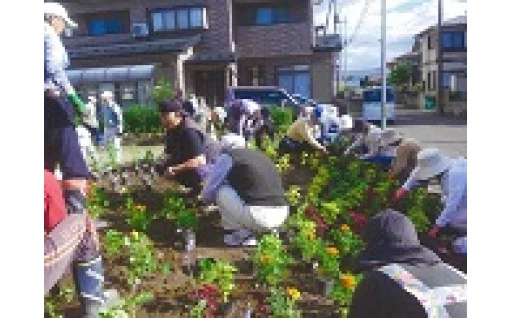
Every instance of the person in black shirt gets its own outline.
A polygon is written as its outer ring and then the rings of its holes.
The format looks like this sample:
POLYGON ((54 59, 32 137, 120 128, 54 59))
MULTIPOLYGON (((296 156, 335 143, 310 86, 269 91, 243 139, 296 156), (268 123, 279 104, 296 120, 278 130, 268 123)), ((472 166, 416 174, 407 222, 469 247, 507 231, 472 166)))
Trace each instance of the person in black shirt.
POLYGON ((168 176, 172 177, 181 184, 192 189, 192 195, 199 194, 201 179, 207 175, 208 168, 219 154, 220 148, 209 136, 202 131, 194 121, 189 118, 183 110, 180 102, 176 101, 167 101, 159 104, 160 115, 161 123, 167 131, 165 146, 165 152, 168 157, 166 168, 166 172, 168 176))

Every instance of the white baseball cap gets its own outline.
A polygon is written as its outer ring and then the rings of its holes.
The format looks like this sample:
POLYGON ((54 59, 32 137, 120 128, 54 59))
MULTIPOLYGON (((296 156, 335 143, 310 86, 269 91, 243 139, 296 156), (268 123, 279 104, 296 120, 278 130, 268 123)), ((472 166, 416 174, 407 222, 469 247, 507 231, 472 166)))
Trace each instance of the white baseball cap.
POLYGON ((47 15, 54 15, 62 18, 66 23, 69 27, 75 28, 79 25, 70 19, 66 10, 61 4, 53 2, 49 2, 49 3, 45 2, 44 5, 44 14, 47 15))

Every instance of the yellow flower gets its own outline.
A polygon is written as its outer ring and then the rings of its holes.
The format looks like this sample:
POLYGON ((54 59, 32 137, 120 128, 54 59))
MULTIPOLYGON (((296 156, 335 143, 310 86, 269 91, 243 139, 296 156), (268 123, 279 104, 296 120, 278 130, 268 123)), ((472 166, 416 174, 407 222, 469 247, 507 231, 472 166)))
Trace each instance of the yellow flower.
POLYGON ((138 239, 139 235, 140 234, 136 231, 132 231, 131 234, 132 237, 136 240, 138 239))
POLYGON ((287 288, 287 292, 290 297, 293 301, 295 301, 300 298, 300 294, 299 290, 293 287, 289 287, 291 288, 287 288))
POLYGON ((341 284, 346 288, 353 288, 356 284, 355 278, 353 275, 349 274, 343 274, 340 279, 341 284))
POLYGON ((346 232, 350 231, 350 227, 346 224, 342 224, 340 227, 341 232, 347 233, 346 232))
POLYGON ((264 263, 269 263, 270 261, 270 257, 268 255, 264 254, 261 258, 261 261, 264 263))
POLYGON ((308 237, 310 240, 314 240, 316 238, 316 234, 314 230, 313 230, 308 233, 308 237))
POLYGON ((335 256, 339 254, 339 252, 337 248, 333 247, 327 247, 326 250, 327 253, 333 256, 335 256))

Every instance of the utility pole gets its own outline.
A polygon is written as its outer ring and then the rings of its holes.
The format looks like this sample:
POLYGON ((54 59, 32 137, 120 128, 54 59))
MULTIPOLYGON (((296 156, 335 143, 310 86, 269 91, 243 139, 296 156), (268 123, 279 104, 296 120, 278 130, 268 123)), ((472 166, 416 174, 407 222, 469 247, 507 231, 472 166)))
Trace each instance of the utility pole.
POLYGON ((440 114, 444 114, 444 106, 442 102, 443 78, 443 57, 442 34, 442 0, 438 0, 438 15, 437 38, 437 67, 438 65, 437 74, 437 88, 436 95, 438 111, 440 114))
POLYGON ((347 59, 348 57, 347 45, 348 43, 347 39, 348 33, 347 22, 347 18, 345 15, 343 22, 344 26, 343 33, 343 52, 342 50, 343 56, 343 61, 344 67, 343 65, 344 72, 344 76, 345 80, 344 83, 346 83, 348 75, 347 59))
POLYGON ((386 130, 386 118, 387 114, 386 107, 386 98, 387 100, 386 92, 387 88, 386 73, 386 0, 382 0, 381 3, 381 74, 382 78, 381 91, 382 102, 381 100, 381 128, 386 130))
MULTIPOLYGON (((340 86, 340 71, 343 72, 342 63, 342 61, 340 57, 340 53, 337 54, 336 65, 337 63, 336 72, 336 89, 335 94, 337 94, 340 86)), ((332 0, 333 4, 334 18, 334 24, 333 22, 334 30, 334 34, 335 34, 339 35, 339 17, 337 9, 337 0, 332 0)))

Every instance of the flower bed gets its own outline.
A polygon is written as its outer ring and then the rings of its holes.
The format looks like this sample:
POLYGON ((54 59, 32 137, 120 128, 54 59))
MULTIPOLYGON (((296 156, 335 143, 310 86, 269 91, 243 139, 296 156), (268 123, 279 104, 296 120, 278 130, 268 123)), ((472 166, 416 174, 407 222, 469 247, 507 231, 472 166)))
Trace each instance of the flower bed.
MULTIPOLYGON (((133 317, 227 317, 243 317, 250 312, 252 317, 299 317, 327 317, 345 315, 353 292, 361 276, 355 274, 355 260, 363 247, 361 231, 367 219, 384 208, 394 207, 408 214, 420 232, 427 229, 440 209, 439 201, 420 190, 413 191, 400 205, 394 205, 390 199, 398 184, 390 179, 377 166, 341 156, 322 157, 310 154, 282 157, 276 155, 272 158, 282 173, 292 213, 278 237, 270 233, 262 237, 257 248, 226 248, 222 241, 222 231, 219 214, 203 210, 172 183, 163 179, 154 179, 149 189, 133 168, 128 172, 129 186, 118 187, 117 192, 112 190, 110 181, 106 175, 94 186, 88 207, 95 217, 106 220, 110 227, 100 231, 105 261, 106 285, 118 289, 125 300, 125 304, 109 313, 105 313, 105 317, 127 317, 113 315, 122 311, 133 317), (182 233, 194 233, 193 239, 182 233)), ((77 300, 67 295, 46 298, 48 311, 55 317, 61 311, 72 317, 78 306, 77 300)), ((60 284, 67 287, 71 281, 69 276, 60 284)))

